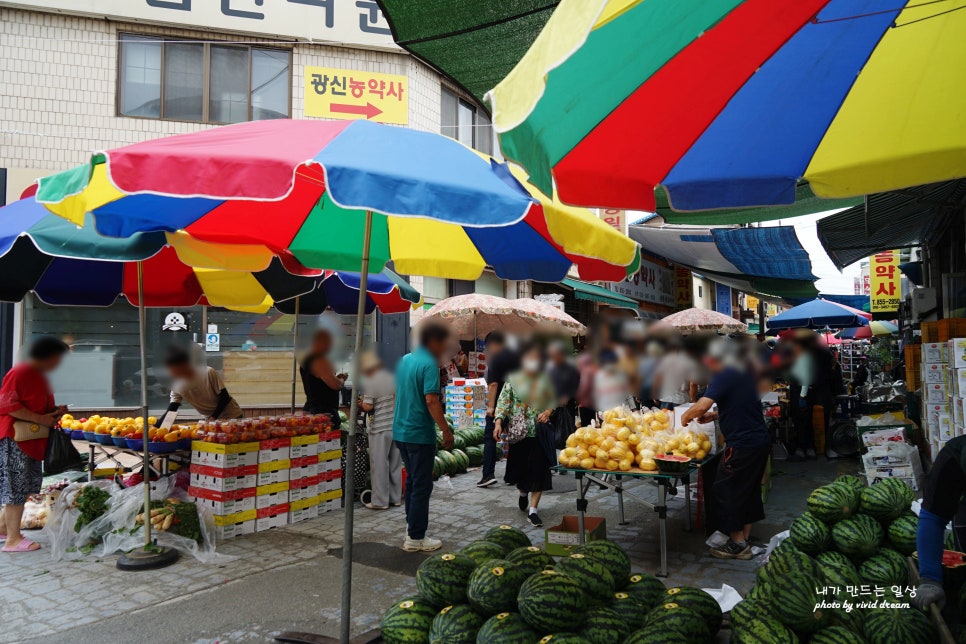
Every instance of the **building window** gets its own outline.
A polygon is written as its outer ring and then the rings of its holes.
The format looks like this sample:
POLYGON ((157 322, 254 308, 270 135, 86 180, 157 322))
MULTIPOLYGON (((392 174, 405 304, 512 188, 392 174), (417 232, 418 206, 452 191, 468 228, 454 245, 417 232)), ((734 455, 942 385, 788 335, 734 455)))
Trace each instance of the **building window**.
POLYGON ((253 120, 288 118, 291 113, 291 51, 213 43, 199 43, 121 33, 120 42, 118 109, 120 115, 126 116, 212 123, 234 123, 253 120))
POLYGON ((493 154, 493 136, 490 118, 484 111, 473 104, 465 100, 444 86, 441 90, 441 133, 464 144, 487 154, 493 154))

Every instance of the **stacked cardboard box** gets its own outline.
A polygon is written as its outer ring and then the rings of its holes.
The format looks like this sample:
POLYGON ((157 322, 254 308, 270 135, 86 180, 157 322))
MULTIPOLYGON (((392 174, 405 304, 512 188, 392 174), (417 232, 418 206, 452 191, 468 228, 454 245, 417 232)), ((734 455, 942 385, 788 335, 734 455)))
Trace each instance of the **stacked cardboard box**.
POLYGON ((259 442, 222 444, 194 441, 192 447, 189 495, 198 503, 210 507, 214 515, 216 538, 220 540, 255 532, 257 514, 256 509, 257 483, 259 472, 259 442))
POLYGON ((445 387, 445 412, 457 427, 483 426, 485 419, 487 388, 485 380, 481 378, 475 379, 457 379, 445 387))
MULTIPOLYGON (((922 344, 920 373, 922 381, 922 422, 927 442, 934 457, 947 441, 956 436, 966 434, 966 337, 955 337, 922 344)), ((949 331, 959 329, 963 320, 955 319, 937 327, 936 333, 944 338, 949 331)))

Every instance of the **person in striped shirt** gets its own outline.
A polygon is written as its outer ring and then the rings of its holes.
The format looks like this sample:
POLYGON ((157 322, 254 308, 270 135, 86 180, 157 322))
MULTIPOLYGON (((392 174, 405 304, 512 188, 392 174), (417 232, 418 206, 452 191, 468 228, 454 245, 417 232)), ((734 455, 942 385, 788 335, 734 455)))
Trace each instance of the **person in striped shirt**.
POLYGON ((401 478, 402 462, 400 453, 393 440, 392 433, 395 409, 395 381, 393 376, 383 365, 374 353, 369 352, 360 356, 360 370, 363 375, 363 395, 360 405, 361 410, 371 414, 368 435, 372 494, 369 502, 364 506, 373 510, 386 510, 391 506, 401 506, 401 478))

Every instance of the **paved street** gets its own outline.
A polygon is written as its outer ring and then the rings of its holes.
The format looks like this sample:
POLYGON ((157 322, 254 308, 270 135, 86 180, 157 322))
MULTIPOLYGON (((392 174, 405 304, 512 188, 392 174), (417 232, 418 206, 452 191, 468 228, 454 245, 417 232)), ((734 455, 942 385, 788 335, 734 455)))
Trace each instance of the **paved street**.
MULTIPOLYGON (((55 563, 45 551, 0 558, 0 612, 3 616, 1 642, 171 642, 268 641, 274 633, 288 629, 337 635, 338 628, 343 511, 337 511, 303 523, 225 542, 218 551, 238 558, 224 565, 203 565, 188 557, 164 570, 142 573, 116 571, 115 558, 55 563)), ((360 507, 356 512, 356 558, 352 619, 357 634, 376 626, 387 604, 414 591, 414 572, 423 555, 404 553, 399 547, 404 531, 402 511, 372 512, 360 507)), ((452 479, 452 487, 438 482, 432 501, 431 531, 453 550, 478 537, 490 526, 505 522, 527 529, 535 543, 543 542, 543 530, 526 528, 524 517, 516 508, 515 491, 503 486, 485 490, 474 488, 479 474, 472 472, 452 479)), ((685 533, 683 493, 672 499, 669 523, 670 575, 666 583, 718 588, 724 581, 743 592, 753 583, 756 562, 724 562, 707 557, 702 528, 685 533)), ((768 521, 755 528, 755 536, 765 540, 782 529, 803 510, 806 494, 817 485, 856 468, 855 462, 775 463, 774 487, 767 504, 768 521)), ((655 573, 658 565, 657 516, 629 498, 625 503, 627 526, 618 525, 616 496, 609 491, 591 491, 590 515, 607 517, 607 535, 629 549, 636 569, 655 573)), ((555 490, 544 498, 541 515, 547 525, 556 524, 564 513, 573 513, 575 494, 573 477, 554 477, 555 490)), ((638 487, 634 492, 653 499, 656 490, 638 487)))

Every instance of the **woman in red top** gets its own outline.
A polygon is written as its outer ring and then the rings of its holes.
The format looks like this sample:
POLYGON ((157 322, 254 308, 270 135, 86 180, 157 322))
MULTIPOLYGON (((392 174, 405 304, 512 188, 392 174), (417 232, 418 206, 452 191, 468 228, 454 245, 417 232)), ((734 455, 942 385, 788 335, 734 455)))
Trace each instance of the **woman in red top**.
POLYGON ((43 337, 34 342, 29 351, 28 360, 15 366, 5 376, 0 387, 0 504, 4 505, 0 518, 0 539, 6 540, 2 552, 25 552, 39 549, 40 545, 25 538, 19 530, 27 496, 40 492, 42 481, 42 466, 47 442, 46 438, 16 442, 14 424, 17 419, 52 427, 67 408, 56 408, 46 374, 58 367, 69 348, 57 338, 43 337))

